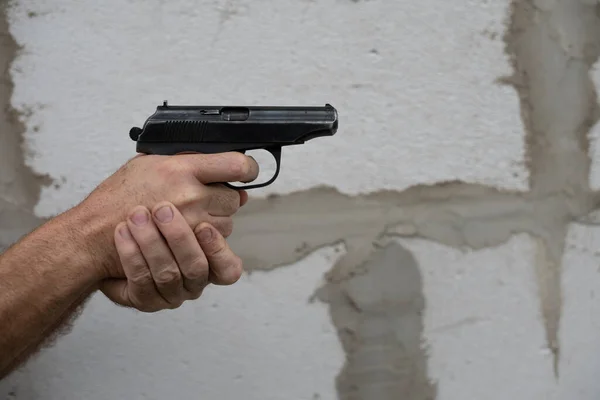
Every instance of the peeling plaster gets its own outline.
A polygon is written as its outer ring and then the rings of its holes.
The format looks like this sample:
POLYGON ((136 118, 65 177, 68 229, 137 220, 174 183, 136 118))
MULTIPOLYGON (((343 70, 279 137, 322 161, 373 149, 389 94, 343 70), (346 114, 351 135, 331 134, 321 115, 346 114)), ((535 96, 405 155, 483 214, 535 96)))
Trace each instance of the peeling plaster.
POLYGON ((381 400, 403 398, 414 400, 432 400, 436 398, 436 386, 428 381, 426 349, 422 346, 424 340, 422 315, 425 307, 423 284, 418 265, 411 253, 398 244, 393 243, 387 245, 370 260, 363 274, 349 279, 339 284, 330 283, 320 291, 320 299, 330 304, 331 314, 344 348, 347 354, 346 363, 337 379, 338 396, 341 400, 364 399, 376 399, 381 400))
POLYGON ((600 17, 597 4, 584 1, 569 1, 551 2, 514 0, 512 8, 509 28, 505 36, 506 52, 513 57, 514 75, 506 80, 513 85, 519 94, 523 119, 527 134, 531 189, 534 196, 540 199, 558 195, 562 201, 552 215, 546 215, 547 233, 538 243, 538 260, 537 264, 539 287, 549 346, 555 355, 555 368, 558 375, 559 340, 558 333, 562 305, 561 276, 561 266, 568 220, 573 214, 577 215, 588 210, 592 202, 589 181, 591 164, 588 134, 599 118, 600 110, 591 71, 600 54, 600 17))
MULTIPOLYGON (((537 241, 526 234, 514 235, 503 244, 478 250, 460 250, 427 240, 407 238, 397 239, 416 259, 421 272, 426 306, 423 319, 428 361, 428 375, 437 385, 439 399, 478 399, 493 400, 518 399, 560 399, 553 395, 560 386, 572 353, 566 353, 562 358, 560 383, 554 380, 553 355, 546 345, 545 328, 540 308, 534 264, 537 241)), ((560 341, 562 345, 567 345, 577 338, 572 335, 560 341)))
MULTIPOLYGON (((567 223, 584 217, 600 204, 600 197, 589 189, 588 132, 599 116, 595 89, 589 73, 599 54, 600 21, 596 3, 581 1, 557 2, 535 2, 531 0, 514 0, 505 37, 506 51, 512 60, 514 75, 500 81, 515 88, 521 103, 521 116, 527 132, 528 166, 530 173, 530 192, 509 192, 482 185, 454 182, 415 186, 401 192, 385 191, 355 197, 342 194, 338 190, 325 187, 252 201, 236 217, 236 228, 230 244, 244 260, 247 270, 267 270, 298 261, 321 247, 343 242, 348 251, 328 274, 328 283, 318 294, 320 298, 329 300, 332 319, 345 346, 349 340, 343 330, 346 317, 370 319, 348 305, 353 295, 364 290, 364 286, 385 284, 385 274, 402 274, 402 268, 395 270, 386 261, 386 255, 395 252, 403 260, 401 248, 381 246, 386 237, 418 237, 458 248, 479 249, 499 245, 517 233, 527 233, 537 239, 538 257, 535 265, 548 345, 554 355, 554 368, 557 375, 560 356, 558 334, 562 309, 561 268, 567 223), (383 269, 375 273, 375 265, 383 269)), ((348 364, 338 378, 338 390, 342 398, 352 390, 344 382, 349 374, 360 370, 356 356, 366 349, 347 348, 348 364)), ((350 329, 355 334, 363 334, 368 325, 357 324, 350 329)), ((40 184, 34 184, 30 193, 35 193, 31 205, 37 202, 40 184)), ((364 381, 364 393, 369 393, 371 381, 364 381)), ((422 390, 434 390, 423 381, 422 390)), ((414 346, 415 333, 407 343, 414 346)), ((30 174, 21 160, 12 165, 21 165, 30 174)), ((413 266, 412 261, 405 261, 402 266, 413 266)))
POLYGON ((596 357, 600 350, 600 343, 597 338, 600 330, 600 302, 598 301, 600 284, 600 254, 597 243, 600 239, 600 230, 598 226, 586 226, 579 224, 571 224, 568 233, 566 242, 565 265, 563 276, 563 289, 565 293, 564 316, 561 320, 561 337, 571 337, 575 340, 561 341, 565 357, 561 357, 561 378, 560 393, 554 398, 561 399, 596 400, 600 391, 600 381, 597 377, 600 366, 600 358, 596 357))
MULTIPOLYGON (((249 202, 236 219, 236 229, 230 240, 233 249, 244 259, 246 270, 270 269, 297 261, 319 248, 335 243, 344 242, 348 251, 327 275, 331 290, 338 284, 368 271, 369 260, 377 254, 386 237, 403 236, 428 239, 457 248, 481 249, 502 244, 518 233, 527 233, 541 241, 547 240, 558 231, 553 221, 558 214, 560 220, 566 217, 564 201, 560 196, 536 198, 532 195, 526 195, 502 192, 495 189, 455 182, 433 186, 414 187, 402 193, 382 192, 360 197, 350 197, 328 188, 321 188, 285 196, 249 202)), ((546 311, 555 304, 542 297, 542 306, 546 311)), ((580 211, 582 216, 593 208, 591 201, 589 207, 580 211)), ((551 283, 559 281, 557 276, 548 275, 551 283)), ((336 310, 332 308, 332 319, 336 321, 336 310)), ((541 263, 537 268, 546 268, 541 263)), ((553 287, 549 284, 542 287, 553 287)))
POLYGON ((326 184, 350 195, 365 194, 379 189, 404 190, 411 186, 456 179, 514 190, 528 190, 528 173, 523 164, 524 145, 518 98, 510 87, 496 85, 495 78, 512 72, 500 40, 491 41, 479 33, 487 29, 501 33, 507 2, 452 3, 434 0, 427 4, 377 1, 354 3, 335 0, 267 2, 231 1, 239 12, 220 27, 220 12, 226 8, 227 0, 179 0, 160 6, 161 2, 114 0, 100 3, 89 12, 89 7, 77 0, 46 2, 20 0, 10 14, 13 34, 28 50, 16 60, 13 77, 16 87, 12 105, 18 110, 34 106, 35 114, 27 121, 27 145, 39 154, 30 163, 35 170, 69 178, 60 190, 44 189, 35 213, 50 217, 83 199, 103 177, 131 156, 134 147, 127 135, 128 129, 144 120, 164 98, 180 104, 225 103, 333 104, 339 109, 344 128, 335 136, 284 150, 280 178, 272 185, 253 194, 290 193, 326 184), (447 24, 466 15, 473 15, 472 24, 447 24), (318 169, 307 168, 306 160, 315 160, 318 169), (64 54, 76 55, 71 63, 64 63, 64 54), (207 38, 208 42, 189 41, 195 37, 207 38), (41 127, 39 134, 32 131, 36 125, 41 127), (127 15, 144 15, 133 20, 127 15), (101 77, 110 77, 110 86, 101 77), (33 11, 40 17, 27 17, 33 11), (39 111, 38 103, 47 107, 39 111))
POLYGON ((523 122, 527 130, 528 167, 531 171, 531 191, 524 193, 504 191, 486 186, 455 182, 416 186, 401 192, 385 191, 363 196, 350 197, 330 188, 320 188, 250 202, 237 219, 236 230, 231 240, 234 248, 245 261, 247 269, 268 269, 297 261, 318 248, 343 241, 349 251, 329 273, 330 282, 341 282, 363 272, 365 264, 377 251, 377 242, 387 236, 404 236, 424 238, 459 248, 479 249, 504 243, 514 234, 526 232, 537 239, 538 255, 536 264, 542 313, 544 317, 548 346, 553 353, 555 373, 558 377, 559 349, 558 332, 562 306, 561 267, 567 223, 585 216, 600 204, 600 197, 591 191, 588 183, 590 167, 588 134, 599 116, 596 94, 590 71, 600 52, 600 16, 596 13, 597 5, 581 1, 548 3, 543 11, 531 1, 515 0, 509 16, 508 29, 505 35, 506 51, 512 58, 514 76, 499 80, 514 87, 520 98, 523 122))
POLYGON ((22 133, 25 129, 19 115, 12 107, 10 102, 14 86, 10 74, 10 66, 20 49, 10 34, 6 16, 6 11, 9 6, 7 1, 2 1, 0 5, 0 138, 1 144, 0 149, 0 252, 20 237, 41 224, 44 220, 34 216, 33 209, 39 200, 41 187, 51 183, 51 179, 46 175, 40 175, 33 172, 25 163, 22 133))

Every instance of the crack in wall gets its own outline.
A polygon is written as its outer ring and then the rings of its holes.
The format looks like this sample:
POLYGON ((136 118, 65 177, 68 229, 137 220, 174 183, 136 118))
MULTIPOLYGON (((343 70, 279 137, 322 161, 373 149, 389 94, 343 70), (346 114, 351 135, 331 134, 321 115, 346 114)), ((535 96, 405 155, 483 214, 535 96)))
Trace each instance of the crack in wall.
POLYGON ((23 124, 19 119, 19 115, 11 106, 11 98, 13 90, 13 85, 10 73, 10 66, 20 49, 10 33, 7 18, 8 1, 0 1, 0 137, 2 144, 0 148, 0 251, 6 248, 23 235, 38 227, 44 220, 35 216, 33 210, 38 202, 42 186, 48 185, 52 182, 49 176, 36 174, 26 165, 23 146, 23 135, 25 128, 23 124))
MULTIPOLYGON (((341 285, 359 275, 367 273, 368 260, 380 253, 377 244, 382 238, 398 236, 423 238, 458 248, 467 247, 475 250, 500 245, 516 234, 526 233, 536 238, 538 245, 536 266, 542 315, 544 320, 547 344, 553 355, 554 370, 557 378, 560 355, 558 333, 562 306, 561 267, 566 233, 569 223, 587 215, 600 205, 600 196, 590 190, 588 181, 590 168, 588 133, 598 119, 599 113, 594 84, 589 74, 600 53, 600 7, 597 2, 573 1, 535 2, 528 0, 514 0, 511 6, 507 31, 504 38, 514 69, 514 76, 500 80, 514 87, 520 98, 523 123, 526 129, 527 163, 531 172, 530 191, 525 193, 510 192, 475 184, 455 182, 416 186, 401 192, 384 191, 365 196, 349 197, 327 187, 251 201, 236 219, 236 230, 231 239, 232 246, 244 260, 247 270, 268 269, 295 262, 321 247, 344 242, 349 252, 332 268, 327 277, 331 293, 339 290, 334 284, 341 285)), ((332 321, 340 330, 339 309, 331 305, 332 321)))
POLYGON ((561 279, 561 265, 568 222, 588 209, 592 199, 589 186, 590 159, 588 133, 598 120, 600 114, 595 87, 590 71, 600 55, 600 21, 597 2, 573 1, 521 1, 512 2, 510 21, 505 37, 506 51, 511 58, 515 74, 508 80, 518 92, 521 104, 522 118, 526 128, 531 176, 530 183, 532 195, 539 199, 558 194, 563 204, 557 205, 556 214, 545 218, 550 228, 544 238, 538 242, 537 274, 548 343, 555 356, 555 372, 558 373, 559 344, 558 335, 562 302, 561 279))
MULTIPOLYGON (((295 262, 322 247, 343 242, 348 250, 327 275, 327 284, 318 291, 318 297, 329 303, 332 319, 349 358, 338 378, 338 393, 343 399, 364 398, 379 387, 373 374, 363 373, 367 363, 381 362, 383 367, 393 365, 398 381, 396 396, 407 386, 424 398, 435 398, 435 389, 426 379, 425 354, 417 345, 416 337, 422 335, 419 306, 399 311, 397 304, 360 297, 368 286, 375 296, 392 281, 399 286, 384 292, 391 296, 414 296, 417 305, 420 294, 402 286, 404 269, 415 270, 416 262, 400 248, 379 245, 384 238, 413 237, 426 239, 458 248, 482 249, 503 244, 514 234, 527 233, 536 238, 538 245, 536 268, 547 342, 554 355, 554 368, 558 377, 559 347, 558 333, 562 302, 560 279, 565 235, 569 222, 584 217, 600 205, 600 195, 591 191, 588 182, 590 166, 587 134, 599 115, 595 90, 589 71, 600 53, 600 19, 598 2, 513 0, 504 41, 514 69, 514 75, 501 81, 514 87, 520 98, 523 123, 527 133, 526 142, 531 191, 524 193, 504 191, 482 185, 454 182, 415 186, 401 192, 383 191, 363 196, 352 197, 325 187, 249 202, 236 218, 236 229, 230 240, 232 247, 244 260, 246 270, 270 269, 295 262), (384 324, 396 319, 402 321, 411 332, 408 339, 400 342, 384 324), (379 339, 386 347, 386 354, 372 360, 379 339), (401 262, 394 266, 385 258, 394 253, 401 262), (362 336, 368 337, 367 343, 351 339, 362 336), (403 357, 398 352, 402 346, 409 356, 403 357), (349 384, 349 377, 355 377, 356 385, 349 384)), ((38 200, 41 185, 49 183, 49 177, 38 177, 25 164, 21 145, 24 128, 10 104, 12 88, 8 68, 18 49, 6 27, 5 5, 1 5, 0 29, 1 49, 5 57, 0 93, 3 114, 0 118, 3 145, 0 149, 0 160, 6 160, 10 168, 0 168, 0 245, 7 243, 2 229, 8 227, 12 241, 41 222, 31 211, 38 200)), ((390 390, 382 399, 394 396, 390 390)))
MULTIPOLYGON (((563 234, 565 214, 564 199, 560 196, 536 197, 532 194, 504 192, 494 188, 458 182, 453 182, 430 186, 416 186, 401 193, 385 191, 358 197, 347 196, 332 188, 321 188, 249 202, 236 218, 235 232, 230 238, 231 247, 243 258, 246 270, 269 269, 293 263, 322 247, 344 242, 348 251, 335 265, 327 275, 329 285, 341 284, 368 271, 369 260, 381 251, 379 244, 388 238, 407 237, 427 239, 457 248, 481 249, 501 245, 518 233, 528 233, 542 242, 552 239, 557 231, 563 234), (557 228, 555 220, 561 221, 557 228)), ((600 204, 600 195, 588 193, 589 198, 578 211, 581 216, 586 215, 600 204)), ((542 296, 542 308, 559 316, 559 311, 547 297, 542 296)), ((559 277, 548 276, 551 284, 542 286, 548 288, 560 282, 559 277)), ((332 308, 332 317, 335 323, 337 311, 332 308)), ((546 268, 541 262, 537 268, 546 268)))

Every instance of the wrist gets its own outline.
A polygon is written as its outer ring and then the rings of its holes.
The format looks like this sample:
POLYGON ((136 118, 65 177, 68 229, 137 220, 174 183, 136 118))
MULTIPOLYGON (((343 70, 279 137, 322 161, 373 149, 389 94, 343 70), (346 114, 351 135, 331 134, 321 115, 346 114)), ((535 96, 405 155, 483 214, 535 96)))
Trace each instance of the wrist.
POLYGON ((77 246, 78 254, 83 260, 83 268, 91 280, 98 282, 114 276, 115 265, 118 261, 116 250, 112 234, 113 228, 109 220, 105 215, 101 215, 97 210, 93 210, 82 203, 61 215, 56 220, 63 225, 70 236, 72 243, 77 246))

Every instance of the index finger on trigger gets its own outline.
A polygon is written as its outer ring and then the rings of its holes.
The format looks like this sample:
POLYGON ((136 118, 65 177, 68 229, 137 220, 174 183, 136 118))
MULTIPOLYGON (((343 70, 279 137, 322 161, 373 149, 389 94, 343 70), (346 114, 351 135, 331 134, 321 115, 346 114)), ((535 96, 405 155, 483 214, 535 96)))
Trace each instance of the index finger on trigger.
POLYGON ((250 182, 254 180, 258 177, 259 167, 257 163, 253 158, 238 152, 226 152, 228 153, 206 154, 199 155, 195 154, 185 154, 177 156, 189 166, 193 175, 201 182, 205 184, 231 182, 250 182))

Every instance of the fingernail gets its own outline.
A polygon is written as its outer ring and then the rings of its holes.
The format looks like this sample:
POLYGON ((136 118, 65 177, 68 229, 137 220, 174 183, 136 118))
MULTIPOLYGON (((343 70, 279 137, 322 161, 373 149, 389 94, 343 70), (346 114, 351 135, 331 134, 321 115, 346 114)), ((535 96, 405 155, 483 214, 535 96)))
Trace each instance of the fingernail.
POLYGON ((155 212, 155 216, 160 222, 165 223, 171 222, 173 220, 174 214, 172 208, 169 206, 164 206, 160 208, 155 212))
POLYGON ((119 231, 119 233, 123 239, 132 240, 132 237, 128 227, 126 226, 122 226, 119 231))
POLYGON ((135 225, 140 226, 144 225, 149 222, 148 221, 148 215, 146 211, 144 210, 138 210, 131 216, 131 220, 135 225))
POLYGON ((211 228, 203 228, 200 232, 198 238, 199 236, 199 240, 205 242, 211 240, 213 233, 211 228))

